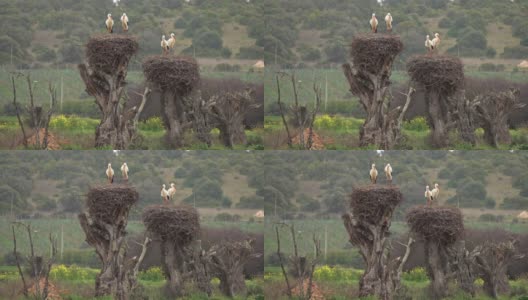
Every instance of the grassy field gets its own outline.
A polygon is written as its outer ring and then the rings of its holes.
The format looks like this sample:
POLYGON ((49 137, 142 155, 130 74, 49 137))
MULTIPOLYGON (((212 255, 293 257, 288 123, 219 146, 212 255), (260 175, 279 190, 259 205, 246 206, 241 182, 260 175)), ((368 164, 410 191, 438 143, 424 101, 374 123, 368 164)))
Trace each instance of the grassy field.
MULTIPOLYGON (((316 268, 314 275, 315 291, 327 299, 339 300, 343 299, 378 299, 375 297, 358 298, 358 285, 362 270, 350 268, 336 267, 329 267, 324 265, 316 268)), ((429 283, 425 270, 421 267, 402 274, 402 281, 404 293, 402 299, 427 300, 431 298, 427 294, 427 287, 429 283)), ((264 285, 265 295, 266 299, 287 299, 285 293, 286 285, 279 267, 265 267, 264 285)), ((449 294, 451 295, 444 299, 460 300, 465 299, 474 299, 483 300, 492 299, 484 294, 482 290, 483 280, 477 279, 475 283, 477 288, 477 295, 473 298, 459 290, 453 285, 449 286, 449 294)), ((528 283, 528 279, 519 279, 514 281, 510 281, 513 295, 502 295, 497 299, 524 299, 528 294, 526 287, 528 283)))
MULTIPOLYGON (((364 120, 352 117, 336 115, 336 116, 325 115, 317 116, 314 126, 314 130, 322 139, 326 149, 333 150, 358 149, 375 149, 375 146, 367 148, 359 148, 359 131, 364 120)), ((430 131, 423 118, 417 118, 404 123, 402 131, 404 139, 396 149, 405 150, 441 150, 433 147, 430 143, 429 138, 430 131)), ((288 149, 287 142, 287 136, 280 116, 266 116, 263 136, 265 149, 288 149)), ((469 144, 465 143, 457 136, 453 134, 450 138, 452 145, 445 149, 470 150, 490 150, 495 149, 485 143, 483 137, 484 133, 482 129, 476 129, 477 145, 473 147, 469 144)), ((512 137, 512 145, 500 145, 499 150, 524 149, 528 143, 528 128, 521 128, 514 130, 509 130, 512 137)))
MULTIPOLYGON (((73 299, 77 300, 86 299, 93 299, 93 295, 96 275, 99 273, 99 269, 87 268, 74 266, 55 265, 50 272, 50 283, 55 287, 51 290, 55 292, 66 299, 73 299)), ((142 271, 138 274, 140 289, 143 295, 148 295, 148 299, 156 300, 169 299, 163 295, 163 288, 165 281, 161 268, 155 267, 148 270, 142 271)), ((15 266, 0 266, 0 299, 24 299, 21 294, 22 284, 15 266)), ((263 282, 262 278, 255 278, 250 280, 246 280, 246 284, 248 291, 248 297, 236 297, 233 299, 263 299, 263 282)), ((187 294, 184 299, 208 299, 207 295, 201 293, 191 286, 186 287, 187 294)), ((223 296, 218 289, 219 280, 215 278, 211 282, 214 288, 212 298, 220 300, 231 298, 223 296)), ((113 299, 110 297, 96 298, 99 299, 113 299)))

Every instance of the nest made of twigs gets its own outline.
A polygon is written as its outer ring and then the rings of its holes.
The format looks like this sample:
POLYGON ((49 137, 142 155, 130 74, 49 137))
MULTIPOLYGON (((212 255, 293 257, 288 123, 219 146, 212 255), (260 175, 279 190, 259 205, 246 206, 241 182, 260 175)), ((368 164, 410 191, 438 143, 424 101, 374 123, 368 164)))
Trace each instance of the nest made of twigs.
POLYGON ((164 56, 157 55, 147 57, 143 62, 143 72, 148 81, 158 85, 161 90, 170 90, 182 96, 189 94, 200 82, 200 76, 198 63, 194 58, 185 56, 164 56))
POLYGON ((376 185, 369 185, 367 186, 359 187, 354 189, 350 197, 350 207, 354 216, 359 219, 366 220, 373 220, 369 223, 377 223, 385 214, 387 210, 393 211, 395 207, 403 201, 403 196, 398 187, 389 185, 390 186, 376 185))
POLYGON ((410 58, 407 64, 407 71, 412 80, 422 85, 428 90, 436 91, 447 96, 453 95, 464 83, 464 74, 463 65, 460 59, 456 57, 441 55, 418 55, 410 58))
POLYGON ((457 207, 441 206, 414 206, 408 211, 406 216, 407 222, 410 227, 412 232, 414 232, 426 240, 435 241, 445 245, 451 245, 461 237, 464 231, 463 217, 461 211, 457 207))
POLYGON ((139 195, 135 188, 131 186, 123 184, 109 184, 107 185, 91 187, 87 195, 85 204, 91 217, 97 220, 100 220, 106 223, 114 223, 119 217, 121 215, 129 210, 131 206, 135 204, 139 199, 139 195))
POLYGON ((160 205, 149 205, 143 211, 142 218, 147 230, 159 236, 162 240, 171 241, 181 246, 186 245, 195 239, 199 235, 200 229, 199 216, 196 209, 187 205, 170 206, 160 205))
POLYGON ((376 74, 382 71, 384 66, 391 64, 394 59, 403 49, 403 44, 400 39, 400 37, 396 35, 374 34, 365 34, 354 37, 354 38, 350 45, 350 56, 355 67, 368 71, 370 73, 376 74))
POLYGON ((138 51, 139 45, 136 37, 130 35, 108 34, 100 34, 91 37, 86 45, 86 56, 89 66, 106 74, 114 74, 119 71, 119 65, 127 64, 132 56, 138 51))

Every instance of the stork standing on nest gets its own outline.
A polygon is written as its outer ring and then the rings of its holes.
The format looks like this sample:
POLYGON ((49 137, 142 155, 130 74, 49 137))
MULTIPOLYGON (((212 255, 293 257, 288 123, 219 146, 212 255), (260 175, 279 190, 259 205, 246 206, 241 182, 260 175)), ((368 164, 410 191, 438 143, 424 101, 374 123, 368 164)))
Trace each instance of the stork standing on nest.
POLYGON ((169 196, 167 188, 166 190, 166 186, 164 183, 162 186, 161 193, 161 197, 164 204, 168 205, 169 203, 169 196))
POLYGON ((169 47, 168 42, 165 38, 165 35, 162 35, 161 46, 163 53, 163 54, 167 54, 169 50, 169 47))
POLYGON ((426 186, 425 197, 427 201, 427 205, 431 205, 432 203, 433 198, 431 190, 430 190, 428 185, 426 186))
POLYGON ((432 42, 431 40, 433 50, 436 49, 437 49, 441 42, 440 35, 437 33, 435 33, 435 38, 433 38, 432 42))
POLYGON ((371 27, 371 29, 373 33, 377 33, 377 31, 378 21, 375 15, 375 13, 373 13, 371 18, 369 22, 371 27))
POLYGON ((433 51, 434 47, 432 41, 431 39, 430 41, 430 36, 428 35, 426 35, 425 46, 429 54, 430 53, 433 51))
POLYGON ((387 30, 388 32, 392 32, 392 25, 393 19, 391 13, 388 13, 385 17, 386 27, 387 25, 387 30))
POLYGON ((174 33, 170 33, 171 37, 167 40, 167 44, 168 44, 170 50, 171 48, 171 51, 174 47, 176 41, 175 39, 175 35, 174 33))
POLYGON ((106 174, 108 181, 110 184, 113 183, 114 175, 114 171, 111 166, 111 163, 109 163, 107 168, 106 170, 106 174))
POLYGON ((372 164, 370 172, 370 179, 372 184, 376 184, 378 173, 377 168, 376 170, 375 164, 372 164))
POLYGON ((385 167, 384 169, 386 176, 387 180, 391 185, 392 183, 392 168, 389 162, 385 167))
POLYGON ((434 188, 431 192, 432 196, 432 198, 436 203, 439 195, 440 190, 439 189, 439 185, 436 183, 434 184, 434 188))
POLYGON ((105 22, 106 28, 108 33, 113 33, 113 28, 114 22, 110 13, 109 15, 108 13, 107 18, 105 22))
POLYGON ((123 15, 122 15, 120 20, 121 20, 122 27, 124 32, 128 32, 128 26, 129 20, 126 14, 127 13, 123 13, 123 15))
POLYGON ((122 173, 123 178, 127 181, 128 181, 128 174, 129 170, 126 162, 124 162, 121 167, 120 169, 122 173))
POLYGON ((172 200, 174 195, 176 192, 176 188, 174 183, 170 183, 170 188, 168 190, 168 194, 170 198, 170 200, 172 200))

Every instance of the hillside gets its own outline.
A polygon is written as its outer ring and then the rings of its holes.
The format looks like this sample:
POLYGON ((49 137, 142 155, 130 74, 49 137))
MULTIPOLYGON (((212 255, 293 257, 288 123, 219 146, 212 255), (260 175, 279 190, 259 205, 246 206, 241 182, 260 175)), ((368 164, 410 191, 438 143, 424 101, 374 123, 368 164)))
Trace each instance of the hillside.
POLYGON ((233 60, 232 63, 249 64, 262 57, 262 49, 256 46, 255 24, 252 20, 260 16, 258 4, 243 2, 235 0, 209 1, 171 1, 157 0, 146 2, 131 0, 120 1, 119 6, 114 6, 111 0, 98 0, 87 2, 80 2, 72 0, 48 1, 24 0, 17 3, 7 0, 0 0, 0 37, 0 65, 13 65, 19 68, 50 66, 55 67, 79 63, 82 58, 82 47, 91 35, 105 32, 106 15, 110 13, 115 23, 114 32, 119 34, 123 31, 119 20, 122 14, 126 13, 129 19, 130 28, 128 33, 138 37, 140 46, 137 63, 146 55, 161 53, 160 46, 161 35, 165 35, 168 39, 171 32, 176 34, 174 53, 191 55, 198 57, 233 60))
POLYGON ((384 0, 380 6, 375 0, 352 1, 294 0, 268 0, 269 5, 264 11, 270 25, 266 30, 267 38, 262 38, 265 51, 266 61, 279 63, 284 66, 328 65, 343 62, 348 55, 347 46, 356 34, 369 32, 369 20, 372 13, 376 13, 379 23, 380 32, 386 31, 383 19, 389 11, 393 17, 393 33, 401 36, 405 46, 402 56, 403 60, 413 54, 424 52, 423 43, 427 34, 432 36, 436 31, 440 34, 442 41, 438 52, 462 56, 466 65, 478 65, 485 63, 503 64, 510 69, 528 56, 528 23, 524 17, 528 12, 528 1, 462 0, 384 0))

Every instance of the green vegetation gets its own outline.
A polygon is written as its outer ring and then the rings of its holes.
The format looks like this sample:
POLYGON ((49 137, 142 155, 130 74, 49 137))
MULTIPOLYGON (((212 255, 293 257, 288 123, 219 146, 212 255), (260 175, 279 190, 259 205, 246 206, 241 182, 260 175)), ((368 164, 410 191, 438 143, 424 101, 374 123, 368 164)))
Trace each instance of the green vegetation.
MULTIPOLYGON (((312 0, 308 2, 301 0, 268 0, 264 12, 268 25, 264 34, 256 43, 264 47, 266 61, 272 63, 276 62, 284 67, 294 66, 301 67, 308 64, 317 65, 329 65, 343 62, 347 56, 347 46, 354 35, 369 32, 368 19, 373 11, 380 21, 379 32, 385 32, 384 16, 389 12, 394 16, 393 33, 399 35, 406 46, 402 54, 403 60, 414 54, 424 52, 423 43, 426 34, 440 33, 442 40, 439 50, 464 57, 483 58, 492 62, 510 58, 525 59, 528 47, 524 42, 528 36, 528 24, 522 13, 528 8, 526 1, 501 2, 493 0, 468 0, 460 1, 438 0, 411 0, 385 1, 381 7, 376 1, 363 0, 359 1, 338 1, 312 0)), ((509 70, 513 67, 510 62, 509 70)))
MULTIPOLYGON (((338 267, 332 267, 325 265, 318 266, 314 273, 314 281, 317 291, 323 294, 326 299, 349 299, 357 297, 357 291, 360 277, 363 271, 359 269, 338 267)), ((403 293, 402 297, 409 297, 405 299, 417 299, 421 300, 429 299, 426 289, 429 281, 423 268, 416 268, 402 274, 403 293)), ((280 267, 265 267, 264 283, 265 297, 273 299, 287 299, 283 292, 286 288, 280 267)), ((511 296, 505 295, 499 297, 498 299, 525 299, 528 294, 526 287, 528 283, 527 279, 509 280, 512 288, 511 296)), ((449 287, 452 295, 444 299, 455 300, 469 299, 488 300, 493 299, 486 296, 482 290, 483 281, 478 278, 475 282, 478 289, 477 294, 474 298, 459 291, 455 290, 454 286, 449 287)), ((356 298, 365 300, 374 298, 371 297, 367 298, 356 298)))

